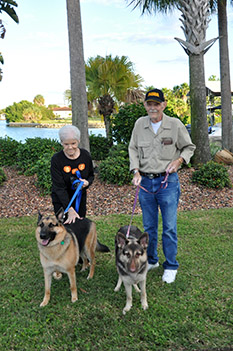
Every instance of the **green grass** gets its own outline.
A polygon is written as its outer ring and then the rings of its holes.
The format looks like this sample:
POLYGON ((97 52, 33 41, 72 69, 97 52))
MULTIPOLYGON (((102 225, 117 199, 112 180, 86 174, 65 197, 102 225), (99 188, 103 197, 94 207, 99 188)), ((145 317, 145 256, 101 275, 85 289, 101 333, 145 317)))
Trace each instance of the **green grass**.
MULTIPOLYGON (((157 269, 148 273, 147 286, 149 308, 146 312, 141 309, 139 295, 133 290, 133 307, 124 317, 122 312, 125 302, 125 292, 123 286, 118 294, 113 291, 117 280, 114 255, 114 237, 119 226, 129 224, 130 216, 124 215, 105 216, 96 218, 99 240, 111 247, 111 253, 104 254, 96 253, 97 266, 93 280, 87 281, 87 272, 77 273, 77 281, 79 300, 72 305, 67 275, 59 281, 52 280, 51 299, 47 307, 42 308, 38 307, 43 298, 44 290, 43 274, 35 238, 36 217, 0 219, 1 251, 1 289, 0 340, 1 350, 78 351, 123 351, 140 350, 144 351, 155 350, 230 350, 233 344, 232 330, 232 228, 233 208, 216 210, 180 212, 178 218, 179 243, 178 258, 180 266, 175 283, 169 285, 162 283, 161 278, 163 272, 162 265, 157 269)), ((141 216, 135 216, 132 223, 142 229, 141 216)), ((160 263, 164 259, 161 246, 161 222, 159 243, 160 263)))

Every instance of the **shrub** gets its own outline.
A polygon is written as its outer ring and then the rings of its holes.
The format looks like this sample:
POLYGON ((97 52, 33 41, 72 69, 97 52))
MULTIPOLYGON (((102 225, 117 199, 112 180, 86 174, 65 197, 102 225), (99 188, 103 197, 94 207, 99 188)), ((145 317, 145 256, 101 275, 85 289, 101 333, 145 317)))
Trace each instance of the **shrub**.
POLYGON ((36 173, 37 177, 36 186, 40 189, 42 194, 44 195, 49 194, 51 193, 52 181, 51 182, 50 166, 51 158, 54 153, 55 152, 48 152, 40 156, 35 165, 33 168, 33 173, 36 173))
POLYGON ((104 160, 108 155, 111 144, 109 140, 107 138, 100 135, 96 136, 94 135, 90 135, 89 139, 90 141, 90 152, 93 160, 104 160))
POLYGON ((6 138, 0 138, 0 166, 5 166, 16 165, 17 163, 17 151, 18 147, 21 143, 9 137, 4 137, 6 138))
POLYGON ((226 187, 230 187, 232 186, 227 169, 222 165, 212 161, 210 161, 205 164, 201 165, 197 170, 193 172, 192 177, 192 182, 200 184, 205 186, 209 188, 215 188, 220 189, 226 187))
POLYGON ((143 103, 134 104, 136 103, 132 104, 127 104, 120 108, 119 112, 112 117, 111 122, 111 127, 113 139, 115 142, 120 143, 128 144, 130 140, 132 131, 135 123, 138 118, 147 115, 147 113, 143 104, 143 103))
POLYGON ((52 139, 41 138, 37 137, 38 138, 28 138, 24 144, 20 144, 17 151, 18 165, 25 175, 31 175, 35 173, 35 171, 34 167, 42 155, 49 153, 54 153, 60 151, 62 148, 61 144, 57 141, 52 139))
POLYGON ((0 168, 0 184, 1 186, 6 179, 7 179, 5 174, 2 168, 0 168))
POLYGON ((109 153, 109 157, 102 161, 99 167, 99 176, 101 180, 111 184, 116 184, 121 185, 128 184, 132 181, 132 176, 129 171, 129 161, 127 149, 126 145, 119 144, 112 147, 109 153))

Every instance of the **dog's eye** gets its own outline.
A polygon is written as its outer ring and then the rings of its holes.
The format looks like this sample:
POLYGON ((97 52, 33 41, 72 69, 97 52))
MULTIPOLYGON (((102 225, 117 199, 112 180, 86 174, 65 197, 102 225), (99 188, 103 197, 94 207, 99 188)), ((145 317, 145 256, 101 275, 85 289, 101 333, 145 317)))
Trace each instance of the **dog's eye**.
POLYGON ((123 254, 129 258, 130 258, 131 255, 130 254, 128 251, 123 251, 123 254))
POLYGON ((44 227, 44 223, 42 222, 40 225, 41 229, 42 228, 44 227))
POLYGON ((138 258, 141 254, 141 252, 136 252, 135 257, 138 258))
POLYGON ((53 228, 54 226, 54 224, 53 223, 49 223, 49 228, 53 228))

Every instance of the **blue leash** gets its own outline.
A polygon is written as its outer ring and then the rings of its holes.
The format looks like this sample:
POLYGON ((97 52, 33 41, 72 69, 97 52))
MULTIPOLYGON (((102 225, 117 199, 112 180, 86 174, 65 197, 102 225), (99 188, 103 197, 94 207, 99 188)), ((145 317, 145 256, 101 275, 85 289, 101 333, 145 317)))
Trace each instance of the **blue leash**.
POLYGON ((75 199, 76 198, 75 206, 75 210, 78 214, 81 199, 82 193, 81 189, 84 183, 84 182, 79 179, 81 176, 80 172, 78 171, 76 171, 76 174, 78 179, 73 182, 72 185, 72 189, 74 189, 74 185, 77 183, 79 183, 79 184, 69 203, 67 207, 64 212, 64 214, 68 212, 68 211, 71 206, 71 205, 75 199))

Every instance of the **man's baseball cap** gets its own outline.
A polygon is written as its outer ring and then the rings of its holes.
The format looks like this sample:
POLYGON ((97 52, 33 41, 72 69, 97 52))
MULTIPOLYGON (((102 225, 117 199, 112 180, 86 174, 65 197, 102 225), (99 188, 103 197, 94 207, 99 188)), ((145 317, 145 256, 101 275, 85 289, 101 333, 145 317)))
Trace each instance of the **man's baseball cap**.
POLYGON ((157 89, 152 89, 154 90, 151 90, 147 92, 145 97, 145 101, 153 101, 160 102, 160 103, 165 101, 163 92, 161 90, 157 89))

